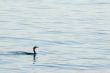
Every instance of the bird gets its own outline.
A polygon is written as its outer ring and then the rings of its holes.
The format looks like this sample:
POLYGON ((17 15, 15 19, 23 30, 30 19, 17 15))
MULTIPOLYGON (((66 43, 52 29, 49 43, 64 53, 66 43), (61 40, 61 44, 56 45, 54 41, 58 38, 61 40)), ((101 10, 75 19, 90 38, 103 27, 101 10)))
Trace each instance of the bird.
POLYGON ((34 46, 33 49, 33 53, 31 52, 25 52, 21 51, 13 52, 14 54, 19 55, 36 55, 37 53, 36 52, 36 48, 40 48, 38 46, 34 46))
POLYGON ((25 52, 23 52, 27 55, 36 55, 36 50, 34 49, 39 48, 38 46, 34 46, 33 49, 33 53, 25 52))

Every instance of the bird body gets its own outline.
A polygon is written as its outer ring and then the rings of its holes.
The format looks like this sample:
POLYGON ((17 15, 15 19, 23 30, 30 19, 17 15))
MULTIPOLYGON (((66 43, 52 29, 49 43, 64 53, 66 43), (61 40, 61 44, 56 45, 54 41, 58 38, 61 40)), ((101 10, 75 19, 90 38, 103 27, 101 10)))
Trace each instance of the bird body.
POLYGON ((25 52, 21 51, 13 52, 14 54, 19 55, 36 55, 36 53, 35 49, 39 47, 35 46, 33 48, 33 53, 29 52, 25 52))

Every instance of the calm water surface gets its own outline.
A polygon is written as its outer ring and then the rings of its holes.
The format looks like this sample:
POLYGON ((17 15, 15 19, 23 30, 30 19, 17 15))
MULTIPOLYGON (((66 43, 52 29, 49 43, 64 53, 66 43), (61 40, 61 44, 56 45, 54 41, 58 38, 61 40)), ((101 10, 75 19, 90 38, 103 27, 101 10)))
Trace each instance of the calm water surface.
POLYGON ((110 1, 108 0, 0 0, 0 73, 62 73, 110 73, 110 1), (37 54, 35 58, 33 55, 27 55, 14 53, 19 51, 24 52, 32 52, 32 47, 35 45, 39 46, 39 49, 37 49, 37 54))

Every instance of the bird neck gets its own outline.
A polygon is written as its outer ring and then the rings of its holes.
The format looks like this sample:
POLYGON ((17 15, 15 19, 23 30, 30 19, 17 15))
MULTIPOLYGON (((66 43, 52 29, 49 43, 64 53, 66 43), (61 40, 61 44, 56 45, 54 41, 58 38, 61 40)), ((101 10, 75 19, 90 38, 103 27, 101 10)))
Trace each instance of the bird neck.
POLYGON ((36 51, 34 49, 34 54, 36 54, 36 51))
POLYGON ((36 53, 35 48, 33 48, 33 51, 35 55, 36 53))

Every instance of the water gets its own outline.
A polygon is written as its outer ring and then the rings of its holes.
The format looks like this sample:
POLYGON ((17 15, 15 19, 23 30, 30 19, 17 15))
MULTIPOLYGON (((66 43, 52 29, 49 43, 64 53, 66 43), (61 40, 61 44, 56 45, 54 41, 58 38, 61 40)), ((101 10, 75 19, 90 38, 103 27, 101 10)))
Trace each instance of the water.
POLYGON ((13 73, 61 73, 59 72, 66 73, 110 73, 110 44, 109 46, 110 40, 110 20, 109 22, 110 16, 110 1, 106 0, 0 0, 0 73, 8 73, 6 72, 13 73), (32 52, 32 47, 35 45, 39 46, 36 57, 32 55, 30 55, 16 54, 12 52, 32 52))

